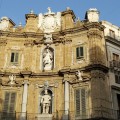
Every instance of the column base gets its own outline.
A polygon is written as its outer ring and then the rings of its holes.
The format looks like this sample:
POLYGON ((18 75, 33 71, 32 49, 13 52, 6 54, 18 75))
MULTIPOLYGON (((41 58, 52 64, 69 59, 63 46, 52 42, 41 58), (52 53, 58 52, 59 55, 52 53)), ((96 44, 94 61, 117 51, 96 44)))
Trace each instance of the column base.
POLYGON ((62 118, 62 120, 70 120, 67 118, 69 118, 68 114, 66 115, 65 113, 62 118))

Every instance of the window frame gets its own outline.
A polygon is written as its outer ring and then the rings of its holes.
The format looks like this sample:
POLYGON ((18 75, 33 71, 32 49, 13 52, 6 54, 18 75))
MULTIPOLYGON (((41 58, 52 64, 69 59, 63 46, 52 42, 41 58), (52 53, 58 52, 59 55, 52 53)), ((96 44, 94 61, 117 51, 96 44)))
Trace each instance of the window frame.
POLYGON ((85 49, 83 45, 79 46, 77 46, 76 49, 76 59, 83 59, 85 55, 83 54, 85 54, 84 50, 85 52, 84 48, 85 49))
POLYGON ((10 53, 10 64, 13 65, 19 65, 20 56, 20 52, 18 50, 14 50, 13 52, 13 49, 10 53), (12 57, 12 55, 13 55, 13 56, 12 57))
POLYGON ((2 107, 3 112, 8 113, 14 113, 15 111, 16 105, 17 93, 13 91, 12 92, 6 91, 4 92, 4 96, 3 109, 2 107), (11 102, 13 102, 12 98, 13 96, 11 95, 15 94, 14 101, 14 103, 11 102), (7 109, 7 111, 5 107, 6 107, 5 103, 6 104, 5 102, 7 101, 7 109), (8 98, 6 98, 6 95, 9 94, 8 98), (10 109, 14 106, 13 110, 10 109), (7 100, 7 99, 8 99, 9 100, 7 100))
POLYGON ((116 84, 120 84, 120 75, 116 74, 115 75, 115 82, 116 84))

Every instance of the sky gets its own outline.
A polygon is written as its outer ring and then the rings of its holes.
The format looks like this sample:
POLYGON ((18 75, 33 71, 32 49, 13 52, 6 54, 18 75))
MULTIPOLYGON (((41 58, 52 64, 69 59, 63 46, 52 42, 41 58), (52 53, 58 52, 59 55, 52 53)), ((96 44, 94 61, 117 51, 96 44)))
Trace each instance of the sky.
POLYGON ((110 22, 115 25, 120 26, 120 0, 0 0, 0 18, 4 16, 6 16, 11 19, 15 22, 16 26, 21 22, 24 26, 25 24, 25 14, 26 14, 30 13, 31 9, 33 10, 35 14, 44 13, 45 13, 49 10, 46 9, 49 7, 51 7, 52 12, 58 12, 66 10, 67 7, 71 7, 69 8, 74 11, 75 15, 81 19, 79 20, 84 20, 85 14, 88 9, 93 8, 97 8, 100 12, 100 20, 105 20, 110 22))

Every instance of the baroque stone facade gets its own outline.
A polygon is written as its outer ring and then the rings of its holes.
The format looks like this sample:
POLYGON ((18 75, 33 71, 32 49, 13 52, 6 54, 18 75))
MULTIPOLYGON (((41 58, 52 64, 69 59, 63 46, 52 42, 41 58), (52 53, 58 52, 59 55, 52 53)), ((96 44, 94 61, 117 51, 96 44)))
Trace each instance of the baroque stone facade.
POLYGON ((6 116, 11 117, 17 120, 47 120, 52 119, 61 120, 90 119, 105 118, 112 119, 111 111, 111 106, 110 91, 108 83, 108 70, 105 44, 104 31, 104 27, 99 20, 99 12, 95 9, 91 9, 86 12, 85 20, 81 21, 76 19, 73 11, 69 8, 62 12, 55 13, 48 7, 48 13, 36 15, 32 10, 29 14, 26 14, 26 26, 19 25, 18 27, 14 28, 15 24, 8 18, 4 17, 4 21, 8 21, 5 23, 5 27, 0 25, 0 30, 1 35, 0 40, 0 105, 1 119, 5 119, 6 116))

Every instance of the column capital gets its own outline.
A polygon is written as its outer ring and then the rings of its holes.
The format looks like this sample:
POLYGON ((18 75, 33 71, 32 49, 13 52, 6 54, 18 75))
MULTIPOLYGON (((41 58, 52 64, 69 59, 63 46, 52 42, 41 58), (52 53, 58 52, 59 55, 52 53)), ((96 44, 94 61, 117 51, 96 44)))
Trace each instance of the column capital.
POLYGON ((32 71, 21 71, 21 75, 23 75, 26 80, 32 73, 32 71))
POLYGON ((24 79, 23 84, 25 84, 29 85, 29 80, 25 80, 24 79))

